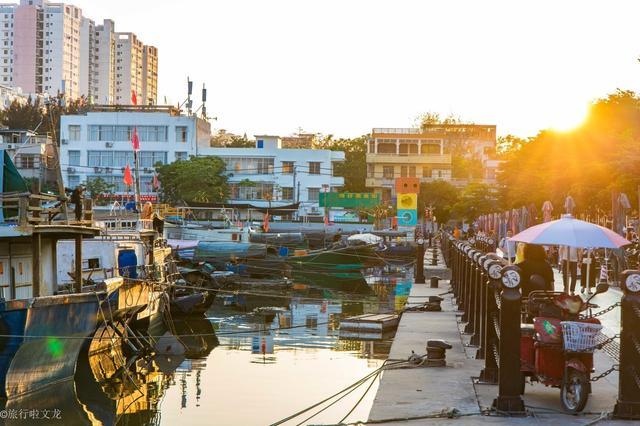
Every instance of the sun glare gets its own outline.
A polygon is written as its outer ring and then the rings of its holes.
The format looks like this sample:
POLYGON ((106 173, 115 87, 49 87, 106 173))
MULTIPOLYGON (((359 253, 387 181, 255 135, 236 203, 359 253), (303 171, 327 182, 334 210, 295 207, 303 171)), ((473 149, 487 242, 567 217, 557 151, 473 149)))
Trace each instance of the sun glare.
POLYGON ((588 110, 587 106, 581 108, 571 107, 573 108, 564 108, 558 111, 556 111, 551 120, 550 127, 553 130, 560 132, 569 132, 581 126, 587 118, 588 110))

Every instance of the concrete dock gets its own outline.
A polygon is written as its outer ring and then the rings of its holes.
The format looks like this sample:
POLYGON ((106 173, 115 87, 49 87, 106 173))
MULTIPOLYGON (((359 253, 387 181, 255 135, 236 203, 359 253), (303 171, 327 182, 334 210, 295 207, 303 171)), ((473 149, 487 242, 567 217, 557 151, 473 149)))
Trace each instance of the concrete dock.
MULTIPOLYGON (((441 281, 439 288, 430 288, 428 282, 431 275, 446 276, 445 266, 441 264, 433 267, 425 267, 426 284, 413 284, 406 306, 415 306, 424 302, 428 296, 439 295, 444 298, 441 312, 405 312, 402 316, 389 356, 390 360, 406 360, 413 350, 418 355, 426 354, 426 343, 428 339, 443 339, 452 345, 452 349, 448 350, 446 367, 414 367, 387 370, 383 374, 369 417, 369 421, 387 425, 404 424, 440 424, 444 423, 469 425, 484 424, 543 424, 547 425, 630 424, 634 422, 607 420, 607 414, 612 411, 616 400, 618 379, 617 371, 591 385, 593 392, 583 413, 576 416, 564 414, 560 404, 560 390, 537 383, 527 386, 524 397, 527 413, 527 417, 503 417, 491 412, 490 408, 498 390, 497 385, 482 384, 477 381, 485 360, 475 360, 477 348, 468 345, 470 336, 462 332, 464 324, 460 323, 461 312, 457 310, 447 280, 441 281), (455 410, 455 419, 446 417, 455 410)), ((597 375, 616 363, 605 351, 596 351, 594 361, 597 375)))

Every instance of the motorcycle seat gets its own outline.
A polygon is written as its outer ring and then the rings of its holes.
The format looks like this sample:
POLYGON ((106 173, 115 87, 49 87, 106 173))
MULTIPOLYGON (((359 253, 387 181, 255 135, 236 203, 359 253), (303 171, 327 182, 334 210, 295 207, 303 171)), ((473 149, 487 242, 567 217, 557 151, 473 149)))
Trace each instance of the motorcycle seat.
POLYGON ((436 340, 428 340, 427 343, 427 348, 429 348, 451 349, 452 345, 443 340, 438 339, 436 340))
POLYGON ((524 323, 522 324, 521 325, 521 334, 525 334, 532 335, 534 334, 535 330, 534 324, 528 324, 524 323))

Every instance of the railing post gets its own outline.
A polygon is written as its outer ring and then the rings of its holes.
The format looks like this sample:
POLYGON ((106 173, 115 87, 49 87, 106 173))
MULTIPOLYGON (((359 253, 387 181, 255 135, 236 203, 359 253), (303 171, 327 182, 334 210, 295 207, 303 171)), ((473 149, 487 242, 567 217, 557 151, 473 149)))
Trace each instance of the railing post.
POLYGON ((624 289, 621 304, 620 354, 618 396, 612 417, 619 419, 640 419, 640 271, 628 271, 623 272, 621 276, 621 285, 624 289))
POLYGON ((486 296, 486 303, 484 313, 484 319, 486 330, 483 339, 485 365, 480 374, 480 381, 493 384, 498 383, 499 350, 499 307, 498 303, 499 299, 500 281, 502 266, 498 261, 493 261, 488 263, 487 267, 489 276, 489 280, 484 289, 486 296))
POLYGON ((417 254, 416 263, 415 270, 416 268, 415 277, 415 284, 425 284, 424 267, 424 262, 425 252, 424 245, 424 241, 421 236, 417 241, 417 254))
POLYGON ((475 330, 475 316, 476 312, 477 290, 477 286, 478 282, 477 278, 478 266, 476 260, 481 253, 477 250, 473 249, 469 254, 470 260, 470 295, 467 306, 468 312, 467 320, 468 320, 464 330, 465 333, 473 334, 475 330))
MULTIPOLYGON (((474 319, 473 317, 474 327, 473 334, 470 340, 470 344, 474 346, 480 346, 481 342, 482 326, 481 322, 482 314, 482 307, 483 281, 484 273, 483 262, 486 257, 484 254, 480 253, 476 257, 476 287, 475 298, 474 319)), ((476 359, 479 359, 478 355, 476 355, 476 359)))
POLYGON ((498 394, 493 403, 493 408, 500 412, 505 412, 513 414, 524 414, 524 403, 520 394, 520 372, 521 296, 520 290, 521 274, 520 268, 512 265, 502 269, 502 287, 500 297, 499 361, 498 376, 498 394))
POLYGON ((463 279, 464 286, 463 289, 462 306, 463 314, 461 318, 462 322, 469 322, 469 307, 471 296, 471 271, 472 267, 470 258, 472 249, 470 246, 466 245, 464 251, 464 257, 465 271, 463 279))

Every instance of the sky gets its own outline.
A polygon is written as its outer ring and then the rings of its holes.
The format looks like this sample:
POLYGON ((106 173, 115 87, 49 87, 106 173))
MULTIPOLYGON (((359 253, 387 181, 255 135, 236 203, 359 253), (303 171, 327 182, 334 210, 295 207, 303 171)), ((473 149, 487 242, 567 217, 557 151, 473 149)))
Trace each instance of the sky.
POLYGON ((64 0, 83 8, 83 14, 99 22, 108 17, 115 21, 117 31, 135 32, 143 42, 159 48, 159 103, 176 103, 185 99, 187 75, 194 81, 197 102, 203 82, 208 87, 208 115, 218 117, 211 125, 239 134, 291 134, 299 130, 351 138, 370 132, 373 127, 412 127, 420 114, 430 111, 446 116, 452 114, 477 124, 497 124, 499 135, 534 136, 541 128, 569 129, 582 122, 591 102, 620 88, 640 91, 640 28, 636 22, 640 12, 639 1, 543 0, 388 0, 172 0, 64 0))

